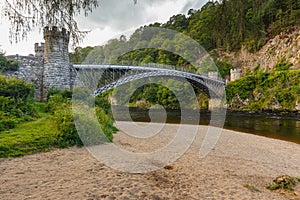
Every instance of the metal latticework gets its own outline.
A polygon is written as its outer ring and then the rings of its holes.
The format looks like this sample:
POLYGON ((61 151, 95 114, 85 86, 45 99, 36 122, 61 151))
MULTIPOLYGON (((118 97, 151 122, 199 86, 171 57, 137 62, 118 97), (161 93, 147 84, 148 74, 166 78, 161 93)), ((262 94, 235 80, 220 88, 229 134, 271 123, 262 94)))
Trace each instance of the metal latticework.
POLYGON ((224 96, 225 86, 225 82, 218 79, 213 79, 206 76, 180 71, 173 69, 158 68, 154 67, 131 66, 109 65, 73 65, 73 67, 77 73, 77 75, 82 84, 87 87, 94 92, 94 97, 113 88, 127 83, 132 81, 141 79, 145 78, 158 77, 170 77, 180 79, 185 79, 189 82, 195 87, 201 90, 207 94, 211 98, 218 98, 224 96))

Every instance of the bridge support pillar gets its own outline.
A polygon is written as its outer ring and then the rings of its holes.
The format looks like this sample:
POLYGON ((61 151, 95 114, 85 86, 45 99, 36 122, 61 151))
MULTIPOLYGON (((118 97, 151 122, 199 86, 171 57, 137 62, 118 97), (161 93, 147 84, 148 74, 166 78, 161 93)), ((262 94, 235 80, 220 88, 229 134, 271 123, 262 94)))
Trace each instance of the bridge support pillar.
POLYGON ((211 98, 209 99, 209 103, 208 107, 209 111, 211 111, 217 109, 223 108, 223 101, 221 99, 217 98, 211 98))

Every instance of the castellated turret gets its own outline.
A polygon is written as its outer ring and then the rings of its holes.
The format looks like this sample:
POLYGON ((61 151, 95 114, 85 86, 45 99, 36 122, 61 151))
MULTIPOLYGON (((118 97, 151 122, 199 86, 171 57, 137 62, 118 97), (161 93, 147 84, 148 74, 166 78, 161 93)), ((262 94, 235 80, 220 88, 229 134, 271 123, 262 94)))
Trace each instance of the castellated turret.
POLYGON ((70 67, 68 51, 69 41, 69 32, 66 31, 66 29, 60 29, 54 26, 52 28, 48 27, 44 27, 44 38, 45 42, 44 47, 44 86, 46 90, 51 88, 64 89, 70 89, 71 85, 70 80, 70 67))
POLYGON ((40 43, 35 43, 34 47, 35 53, 35 57, 39 58, 43 58, 44 54, 44 43, 38 44, 40 43))
POLYGON ((234 81, 240 78, 241 78, 242 70, 238 68, 236 69, 231 69, 230 72, 230 81, 234 81))

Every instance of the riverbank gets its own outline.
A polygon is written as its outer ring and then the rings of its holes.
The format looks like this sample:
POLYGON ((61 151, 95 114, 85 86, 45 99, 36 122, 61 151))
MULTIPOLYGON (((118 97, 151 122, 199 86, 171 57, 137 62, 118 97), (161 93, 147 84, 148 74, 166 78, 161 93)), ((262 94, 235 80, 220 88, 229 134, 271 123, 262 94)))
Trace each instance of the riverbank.
MULTIPOLYGON (((281 115, 270 112, 234 111, 228 110, 226 113, 224 128, 235 131, 244 132, 257 135, 268 137, 270 138, 283 140, 300 144, 300 116, 294 115, 285 114, 281 114, 281 115)), ((149 117, 149 109, 145 109, 130 107, 129 108, 123 107, 114 107, 114 116, 116 120, 123 121, 149 122, 152 120, 149 117), (124 114, 129 109, 130 113, 130 117, 124 114)), ((184 119, 185 123, 191 124, 208 125, 210 124, 211 117, 211 113, 206 110, 201 110, 200 112, 190 109, 191 110, 185 110, 185 112, 191 113, 184 119), (196 119, 193 117, 195 114, 199 114, 200 120, 196 119)), ((166 123, 176 124, 180 124, 182 119, 181 110, 166 110, 167 118, 166 123)), ((152 109, 151 112, 153 113, 157 112, 163 114, 161 110, 152 109)), ((214 116, 218 115, 218 112, 214 112, 214 116)), ((224 113, 221 113, 221 119, 224 113)))
POLYGON ((300 118, 300 111, 291 111, 287 110, 283 111, 279 110, 243 110, 227 109, 227 112, 236 113, 242 113, 255 114, 259 114, 275 116, 290 117, 295 117, 300 118))
MULTIPOLYGON (((75 148, 55 150, 50 152, 17 158, 0 159, 0 194, 0 199, 103 199, 207 199, 300 199, 296 194, 300 192, 300 188, 296 187, 296 193, 282 194, 270 191, 265 188, 277 175, 286 174, 300 177, 300 145, 283 141, 231 131, 224 130, 215 148, 203 159, 199 159, 199 149, 207 130, 207 126, 199 126, 199 131, 194 142, 188 151, 172 165, 154 172, 139 174, 122 173, 106 166, 98 161, 84 148, 75 148)), ((114 138, 114 143, 122 148, 134 151, 147 151, 154 148, 158 148, 165 144, 171 136, 175 133, 173 129, 179 126, 167 124, 164 128, 165 131, 163 137, 154 137, 142 142, 136 139, 128 138, 121 130, 114 138)))

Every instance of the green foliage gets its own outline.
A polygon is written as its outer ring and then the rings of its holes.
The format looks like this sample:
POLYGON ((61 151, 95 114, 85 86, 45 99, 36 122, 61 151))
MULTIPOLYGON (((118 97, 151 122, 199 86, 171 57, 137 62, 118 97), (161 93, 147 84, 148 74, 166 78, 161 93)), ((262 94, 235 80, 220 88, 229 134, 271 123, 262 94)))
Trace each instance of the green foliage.
POLYGON ((242 185, 244 186, 244 187, 249 189, 250 191, 255 192, 261 192, 258 188, 252 185, 250 185, 246 183, 242 185))
POLYGON ((272 182, 272 183, 267 186, 267 189, 272 190, 279 190, 277 189, 289 190, 293 191, 297 183, 299 183, 299 178, 293 177, 287 175, 283 175, 278 177, 272 182))
POLYGON ((228 83, 227 87, 226 88, 226 96, 228 101, 232 100, 233 98, 234 97, 238 95, 240 98, 244 100, 251 97, 252 92, 256 87, 256 82, 254 77, 252 76, 247 76, 232 82, 228 83))
POLYGON ((95 98, 95 107, 93 109, 94 102, 93 104, 94 99, 86 89, 80 88, 75 88, 74 94, 75 104, 81 101, 84 101, 84 108, 81 112, 80 116, 73 114, 72 109, 71 99, 69 97, 70 93, 66 91, 53 92, 54 95, 51 95, 48 100, 48 109, 53 115, 54 123, 57 130, 55 137, 55 145, 61 148, 67 147, 75 145, 79 146, 86 145, 94 145, 103 142, 106 138, 107 142, 111 142, 113 138, 113 132, 116 130, 113 126, 113 121, 110 106, 105 96, 99 96, 95 98), (76 124, 81 126, 76 128, 75 124, 74 119, 82 120, 76 124), (93 113, 95 108, 95 115, 96 113, 97 118, 93 118, 91 113, 93 113), (78 135, 77 128, 79 128, 79 133, 82 135, 78 135))
POLYGON ((63 148, 76 145, 78 146, 82 146, 82 143, 77 132, 74 121, 72 112, 71 105, 64 105, 66 106, 62 109, 56 110, 54 113, 54 119, 57 130, 58 130, 55 135, 55 145, 61 148, 63 148))
POLYGON ((276 70, 279 71, 288 70, 292 65, 293 64, 286 61, 286 57, 282 57, 284 58, 279 58, 275 66, 276 70))
POLYGON ((72 91, 70 90, 61 90, 54 88, 50 88, 47 92, 47 99, 50 99, 50 97, 56 95, 60 95, 62 98, 67 99, 71 99, 72 97, 72 91))
MULTIPOLYGON (((188 68, 190 64, 181 57, 172 53, 160 49, 170 49, 179 50, 181 45, 186 41, 181 41, 176 37, 170 37, 166 40, 159 34, 155 34, 150 31, 145 31, 147 27, 159 27, 172 29, 185 34, 191 37, 204 47, 208 51, 216 49, 222 49, 228 51, 235 51, 240 50, 243 45, 250 51, 257 51, 264 45, 267 40, 278 33, 295 25, 299 25, 300 19, 300 3, 296 0, 281 1, 279 0, 268 0, 264 1, 250 0, 246 1, 240 0, 228 0, 224 1, 209 1, 199 10, 190 10, 187 16, 180 14, 172 16, 166 23, 155 23, 139 28, 132 34, 128 40, 123 35, 118 39, 113 39, 103 46, 97 47, 76 48, 75 52, 71 56, 72 63, 81 63, 85 60, 88 63, 100 64, 103 63, 109 63, 134 65, 150 63, 161 63, 188 68), (116 60, 114 58, 129 46, 142 49, 127 53, 116 60), (158 49, 148 49, 146 44, 158 46, 158 49)), ((223 63, 217 63, 222 76, 228 74, 228 66, 223 63)), ((191 55, 188 49, 183 55, 191 55)), ((285 66, 279 63, 279 69, 285 66)))
POLYGON ((3 71, 17 71, 19 68, 19 63, 17 61, 13 60, 8 60, 4 55, 0 53, 0 72, 3 71))
POLYGON ((226 91, 227 101, 233 109, 235 104, 234 99, 237 95, 243 100, 248 98, 251 102, 247 105, 243 105, 242 108, 244 109, 259 110, 266 110, 273 109, 269 106, 274 103, 274 99, 279 105, 281 110, 287 110, 292 111, 295 107, 297 101, 300 101, 300 70, 287 70, 285 71, 275 71, 267 73, 255 72, 255 76, 248 76, 229 83, 227 86, 226 91))
POLYGON ((11 97, 17 100, 21 99, 19 100, 27 101, 33 98, 34 90, 34 88, 32 84, 25 83, 22 79, 18 79, 3 77, 5 76, 0 76, 0 96, 9 97, 11 97))
POLYGON ((70 61, 75 64, 79 64, 83 63, 88 55, 93 49, 94 48, 89 46, 84 48, 78 47, 74 49, 76 50, 72 53, 69 53, 70 61))
POLYGON ((119 105, 127 106, 150 107, 158 104, 164 107, 169 109, 188 108, 194 108, 196 107, 207 108, 208 102, 208 97, 201 91, 197 91, 196 95, 199 99, 198 103, 194 97, 189 93, 191 88, 189 88, 190 85, 180 81, 173 79, 168 79, 167 83, 162 80, 156 83, 146 84, 139 88, 135 88, 136 82, 127 84, 114 89, 113 94, 117 101, 119 105), (130 97, 129 94, 133 94, 130 97), (129 100, 129 102, 124 101, 129 100), (181 101, 179 105, 179 100, 181 101), (129 103, 129 105, 125 104, 129 103))
POLYGON ((13 129, 6 131, 0 133, 0 158, 7 157, 13 157, 26 155, 34 153, 39 152, 45 151, 53 148, 54 141, 53 141, 56 130, 49 115, 32 122, 27 122, 20 125, 13 129))
POLYGON ((226 77, 230 76, 230 69, 231 69, 235 68, 230 64, 222 61, 218 61, 217 60, 216 65, 218 69, 218 73, 219 72, 222 78, 226 78, 226 77))
POLYGON ((106 114, 111 116, 112 114, 111 109, 111 105, 108 100, 108 94, 110 93, 104 93, 106 94, 99 95, 96 97, 95 98, 95 106, 100 108, 104 110, 106 114))
POLYGON ((7 78, 3 76, 0 76, 0 131, 1 131, 13 128, 21 122, 32 120, 33 118, 38 117, 38 115, 33 103, 33 95, 34 89, 32 85, 26 83, 22 80, 19 79, 7 78))
POLYGON ((12 118, 5 118, 0 120, 0 131, 6 130, 10 129, 15 128, 18 122, 16 119, 11 117, 12 118))

